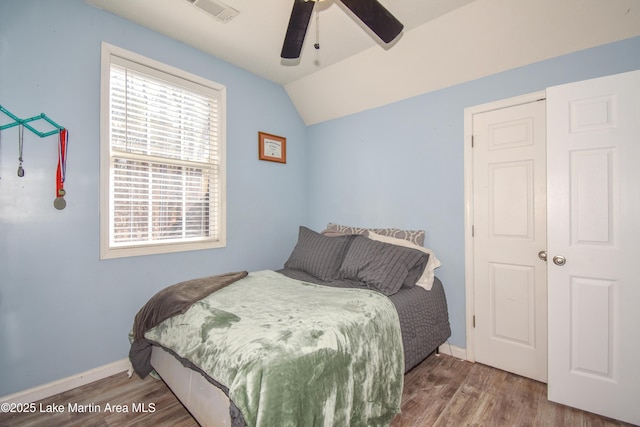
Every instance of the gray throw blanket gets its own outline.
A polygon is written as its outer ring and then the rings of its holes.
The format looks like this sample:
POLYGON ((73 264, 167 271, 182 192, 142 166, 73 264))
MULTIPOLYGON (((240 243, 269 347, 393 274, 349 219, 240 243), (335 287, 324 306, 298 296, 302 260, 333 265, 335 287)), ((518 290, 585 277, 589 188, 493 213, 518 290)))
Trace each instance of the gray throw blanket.
POLYGON ((248 271, 242 271, 200 278, 178 283, 163 289, 153 296, 139 311, 135 316, 133 330, 133 341, 130 348, 129 357, 135 372, 142 378, 146 377, 153 369, 150 363, 151 351, 151 342, 145 339, 144 334, 149 330, 168 318, 184 313, 196 302, 210 294, 247 276, 248 271))

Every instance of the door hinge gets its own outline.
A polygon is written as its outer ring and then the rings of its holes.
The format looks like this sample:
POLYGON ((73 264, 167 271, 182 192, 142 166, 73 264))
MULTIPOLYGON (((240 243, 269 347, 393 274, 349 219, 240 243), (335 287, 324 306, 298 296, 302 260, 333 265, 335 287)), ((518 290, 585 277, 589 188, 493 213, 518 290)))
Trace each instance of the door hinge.
POLYGON ((472 135, 471 138, 471 147, 474 148, 474 135, 472 135))
POLYGON ((476 326, 476 318, 474 314, 472 317, 472 325, 474 329, 476 326))
POLYGON ((472 225, 472 230, 471 228, 472 236, 473 238, 475 235, 475 227, 476 226, 472 225))

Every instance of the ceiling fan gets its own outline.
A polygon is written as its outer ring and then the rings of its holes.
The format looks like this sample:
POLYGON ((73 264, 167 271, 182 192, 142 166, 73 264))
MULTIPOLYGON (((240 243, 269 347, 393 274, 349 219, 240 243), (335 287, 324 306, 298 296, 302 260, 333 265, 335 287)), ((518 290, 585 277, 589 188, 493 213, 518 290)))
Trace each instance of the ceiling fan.
MULTIPOLYGON (((403 25, 381 4, 376 0, 339 0, 379 37, 384 43, 389 43, 396 38, 403 29, 403 25)), ((316 2, 322 0, 294 0, 293 8, 282 48, 281 57, 287 59, 292 59, 299 58, 311 16, 316 2)))

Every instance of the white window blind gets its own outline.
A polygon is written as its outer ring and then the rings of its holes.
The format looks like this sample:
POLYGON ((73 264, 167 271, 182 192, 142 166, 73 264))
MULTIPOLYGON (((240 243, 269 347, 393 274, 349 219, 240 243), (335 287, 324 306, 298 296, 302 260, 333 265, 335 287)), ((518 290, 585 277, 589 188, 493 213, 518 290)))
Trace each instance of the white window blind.
POLYGON ((151 252, 138 249, 138 254, 192 249, 224 245, 224 205, 223 152, 224 144, 221 119, 224 99, 219 90, 118 56, 110 56, 109 83, 109 249, 155 247, 151 252))

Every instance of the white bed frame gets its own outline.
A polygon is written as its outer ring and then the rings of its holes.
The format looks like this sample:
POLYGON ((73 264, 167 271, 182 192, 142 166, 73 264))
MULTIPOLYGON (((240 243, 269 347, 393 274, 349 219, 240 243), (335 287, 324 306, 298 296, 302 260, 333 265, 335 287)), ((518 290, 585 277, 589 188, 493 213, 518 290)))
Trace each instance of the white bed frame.
POLYGON ((152 349, 151 364, 155 370, 202 427, 230 427, 231 423, 229 411, 230 400, 221 390, 205 379, 203 375, 182 365, 179 360, 162 348, 154 345, 152 349))

